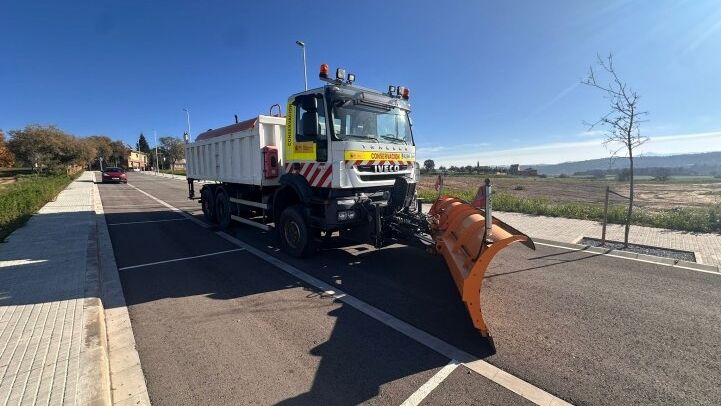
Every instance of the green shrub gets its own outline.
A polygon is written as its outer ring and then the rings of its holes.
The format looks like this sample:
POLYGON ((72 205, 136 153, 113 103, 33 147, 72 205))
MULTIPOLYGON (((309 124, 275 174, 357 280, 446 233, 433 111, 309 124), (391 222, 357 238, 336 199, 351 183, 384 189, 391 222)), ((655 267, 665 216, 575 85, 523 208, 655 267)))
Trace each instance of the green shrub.
POLYGON ((19 175, 16 182, 0 189, 0 241, 8 236, 11 232, 24 224, 30 217, 34 213, 49 201, 56 197, 77 175, 71 177, 63 175, 19 175))
MULTIPOLYGON (((721 233, 721 203, 707 208, 693 208, 659 209, 655 210, 635 208, 632 217, 632 224, 646 226, 693 232, 721 233)), ((495 210, 547 216, 599 221, 603 221, 603 207, 586 203, 574 202, 559 203, 542 198, 531 198, 519 197, 503 192, 493 192, 493 206, 495 210)), ((611 205, 608 211, 608 222, 614 224, 625 224, 627 207, 620 205, 611 205)), ((443 193, 455 196, 467 201, 472 201, 476 192, 467 188, 466 190, 448 190, 443 193)), ((431 204, 437 197, 436 191, 421 190, 418 194, 431 204)))

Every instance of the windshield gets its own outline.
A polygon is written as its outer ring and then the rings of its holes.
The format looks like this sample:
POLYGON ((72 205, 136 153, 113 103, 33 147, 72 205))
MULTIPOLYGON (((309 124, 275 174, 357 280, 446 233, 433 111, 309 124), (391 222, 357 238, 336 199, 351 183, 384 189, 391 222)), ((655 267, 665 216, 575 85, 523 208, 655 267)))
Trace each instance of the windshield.
POLYGON ((366 139, 378 142, 405 144, 412 144, 411 130, 408 115, 406 111, 397 107, 388 106, 387 108, 355 104, 350 101, 340 100, 333 104, 332 114, 335 135, 342 140, 353 139, 366 139))

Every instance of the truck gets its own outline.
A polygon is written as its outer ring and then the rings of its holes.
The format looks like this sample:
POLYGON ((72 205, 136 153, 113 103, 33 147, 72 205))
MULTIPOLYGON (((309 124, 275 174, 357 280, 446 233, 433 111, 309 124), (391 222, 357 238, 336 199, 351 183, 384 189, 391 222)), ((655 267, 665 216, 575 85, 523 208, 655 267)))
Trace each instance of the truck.
POLYGON ((480 311, 479 299, 482 277, 490 260, 500 249, 513 242, 520 241, 533 248, 531 238, 491 216, 490 183, 482 187, 486 199, 481 208, 451 197, 440 194, 428 213, 424 213, 416 188, 419 177, 411 116, 410 89, 404 86, 389 85, 387 91, 379 91, 356 85, 356 76, 339 67, 330 78, 328 64, 322 64, 318 73, 323 86, 293 94, 288 98, 284 115, 279 104, 271 107, 269 113, 231 124, 199 134, 195 141, 185 145, 188 198, 196 199, 195 183, 202 182, 198 198, 206 220, 225 230, 234 222, 276 232, 281 249, 291 256, 304 257, 313 254, 324 240, 337 237, 381 247, 396 243, 413 245, 444 256, 474 324, 483 336, 489 335, 480 311))

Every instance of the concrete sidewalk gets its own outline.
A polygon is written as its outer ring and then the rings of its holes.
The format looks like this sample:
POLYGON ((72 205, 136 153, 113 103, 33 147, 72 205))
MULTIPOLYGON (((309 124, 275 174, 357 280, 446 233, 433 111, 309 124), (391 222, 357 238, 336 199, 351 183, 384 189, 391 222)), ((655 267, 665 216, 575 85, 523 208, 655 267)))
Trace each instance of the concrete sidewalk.
MULTIPOLYGON (((715 234, 694 233, 677 231, 666 229, 638 226, 632 225, 629 239, 630 243, 695 252, 696 263, 721 267, 721 235, 715 234)), ((602 226, 599 222, 587 220, 581 220, 494 211, 494 216, 534 238, 538 238, 569 243, 577 243, 584 237, 601 238, 602 226)), ((607 227, 607 240, 623 241, 624 226, 610 223, 607 227)))
MULTIPOLYGON (((112 265, 117 280, 117 271, 113 262, 102 259, 112 255, 112 247, 102 243, 107 230, 104 221, 98 219, 96 208, 101 205, 93 172, 85 172, 29 220, 26 225, 12 233, 6 243, 0 243, 0 405, 19 404, 60 404, 105 405, 110 404, 117 389, 111 387, 111 372, 114 365, 112 352, 109 360, 105 310, 101 301, 102 279, 107 279, 107 271, 103 277, 100 270, 112 265)), ((127 317, 111 319, 111 326, 121 322, 130 326, 127 317)), ((124 380, 113 381, 112 386, 126 388, 124 380)), ((125 311, 124 302, 117 306, 117 311, 125 311)), ((135 373, 136 378, 140 369, 138 364, 135 373)))

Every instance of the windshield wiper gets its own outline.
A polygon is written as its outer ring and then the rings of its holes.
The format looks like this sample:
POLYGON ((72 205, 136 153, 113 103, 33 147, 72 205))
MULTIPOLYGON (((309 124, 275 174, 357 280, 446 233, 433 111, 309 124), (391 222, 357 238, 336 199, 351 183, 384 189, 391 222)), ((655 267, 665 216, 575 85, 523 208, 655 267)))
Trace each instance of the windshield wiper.
POLYGON ((399 143, 406 144, 408 143, 403 139, 398 138, 392 135, 388 134, 389 135, 380 135, 379 137, 384 139, 385 140, 395 141, 395 143, 399 143))
POLYGON ((341 134, 341 136, 344 140, 345 138, 346 137, 357 138, 370 141, 375 141, 373 142, 379 143, 380 141, 376 138, 362 135, 346 134, 341 134))

